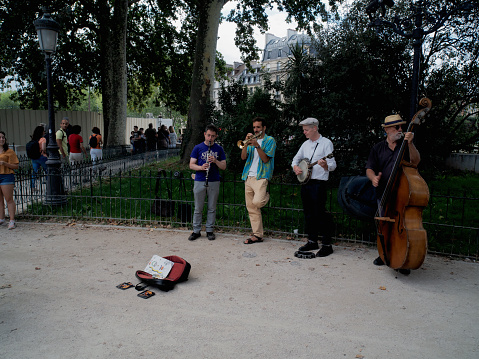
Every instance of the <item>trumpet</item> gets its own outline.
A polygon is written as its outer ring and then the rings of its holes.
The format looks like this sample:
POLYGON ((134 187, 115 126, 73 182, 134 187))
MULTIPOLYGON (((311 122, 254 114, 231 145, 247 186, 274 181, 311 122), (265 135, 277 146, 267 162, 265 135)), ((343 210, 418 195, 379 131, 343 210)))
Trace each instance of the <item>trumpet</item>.
POLYGON ((259 132, 259 133, 250 137, 245 141, 241 140, 237 141, 237 146, 241 149, 248 145, 251 140, 261 137, 262 133, 262 131, 259 132))

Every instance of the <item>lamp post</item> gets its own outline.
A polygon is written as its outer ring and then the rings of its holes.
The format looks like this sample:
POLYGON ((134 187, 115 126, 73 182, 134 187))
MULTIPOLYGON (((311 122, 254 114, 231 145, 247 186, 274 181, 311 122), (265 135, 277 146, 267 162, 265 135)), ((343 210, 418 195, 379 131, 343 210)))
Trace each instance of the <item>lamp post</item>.
POLYGON ((52 62, 51 55, 55 52, 57 43, 58 34, 60 27, 58 23, 50 17, 49 9, 42 8, 43 13, 43 17, 34 21, 34 25, 36 29, 38 36, 40 48, 45 54, 47 86, 49 124, 48 133, 49 142, 47 147, 48 159, 46 163, 47 167, 47 183, 46 204, 54 206, 66 203, 64 192, 63 180, 61 174, 61 160, 54 130, 55 125, 53 101, 52 74, 51 66, 52 62))
POLYGON ((420 79, 420 65, 423 41, 425 36, 440 29, 452 15, 459 13, 468 13, 478 6, 477 1, 465 1, 455 6, 448 8, 445 7, 436 13, 427 12, 426 6, 430 1, 419 0, 415 3, 411 3, 411 15, 403 19, 396 16, 393 22, 384 19, 386 8, 394 6, 394 0, 371 0, 366 8, 366 12, 371 22, 368 26, 375 27, 377 32, 380 26, 389 27, 397 34, 408 39, 412 39, 414 52, 413 61, 413 69, 411 83, 410 112, 410 121, 416 112, 418 101, 418 91, 420 79), (376 15, 378 9, 380 14, 376 15), (414 29, 410 30, 412 24, 414 29))

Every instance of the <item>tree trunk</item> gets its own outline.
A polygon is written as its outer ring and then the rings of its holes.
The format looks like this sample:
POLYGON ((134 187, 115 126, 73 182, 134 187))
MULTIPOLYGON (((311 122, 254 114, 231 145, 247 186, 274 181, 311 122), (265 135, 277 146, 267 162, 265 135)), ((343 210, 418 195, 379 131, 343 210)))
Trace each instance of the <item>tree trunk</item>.
POLYGON ((214 84, 214 76, 218 30, 221 14, 221 9, 228 0, 204 0, 203 4, 199 5, 200 12, 193 72, 190 96, 190 102, 185 139, 182 144, 182 159, 185 163, 189 162, 190 155, 194 146, 204 140, 203 133, 208 121, 208 109, 214 84))
POLYGON ((100 38, 102 69, 103 75, 101 81, 102 91, 104 126, 104 141, 107 146, 112 146, 123 145, 125 141, 127 106, 127 83, 126 60, 126 43, 128 8, 128 0, 116 0, 113 12, 113 16, 110 17, 110 8, 107 1, 101 1, 100 6, 102 9, 101 13, 104 15, 100 20, 100 38))

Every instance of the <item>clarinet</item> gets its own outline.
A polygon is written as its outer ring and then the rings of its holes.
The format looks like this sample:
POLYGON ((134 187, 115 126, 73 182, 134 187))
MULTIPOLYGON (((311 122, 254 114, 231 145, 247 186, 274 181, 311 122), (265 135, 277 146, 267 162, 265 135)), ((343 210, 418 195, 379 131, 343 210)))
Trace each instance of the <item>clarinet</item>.
POLYGON ((211 155, 211 141, 209 141, 208 144, 209 144, 208 146, 207 159, 208 167, 206 171, 206 176, 205 185, 203 186, 208 187, 208 182, 209 172, 211 165, 210 161, 209 163, 209 158, 211 155))

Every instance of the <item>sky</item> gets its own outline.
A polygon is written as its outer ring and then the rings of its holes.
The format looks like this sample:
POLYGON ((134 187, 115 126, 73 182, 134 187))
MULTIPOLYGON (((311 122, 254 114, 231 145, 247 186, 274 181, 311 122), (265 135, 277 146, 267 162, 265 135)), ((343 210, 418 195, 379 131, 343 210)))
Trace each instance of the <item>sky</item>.
MULTIPOLYGON (((235 29, 237 25, 224 21, 219 27, 218 34, 217 50, 223 54, 226 63, 231 64, 234 62, 241 62, 241 55, 239 50, 234 43, 235 29)), ((284 12, 279 12, 276 8, 273 11, 267 10, 269 27, 268 32, 278 37, 285 37, 287 34, 287 29, 295 30, 297 24, 294 22, 288 24, 284 21, 288 15, 284 12)), ((257 27, 253 35, 257 42, 257 47, 264 50, 265 42, 265 34, 261 34, 257 27)), ((236 7, 236 1, 228 1, 224 7, 222 12, 225 17, 228 14, 232 8, 236 7)))

